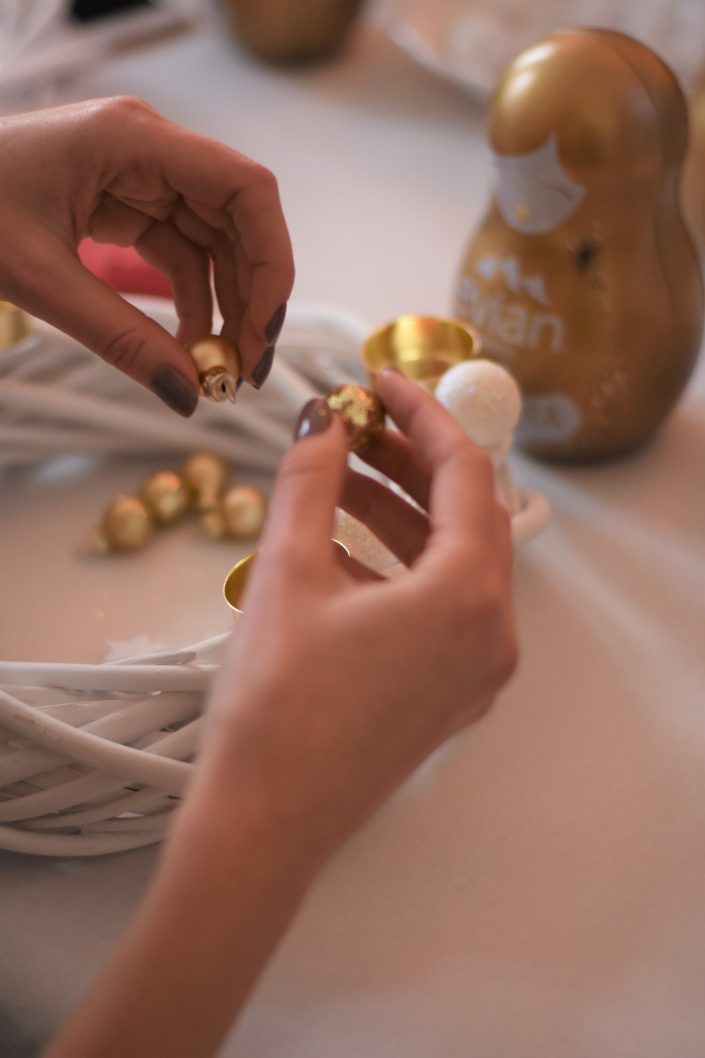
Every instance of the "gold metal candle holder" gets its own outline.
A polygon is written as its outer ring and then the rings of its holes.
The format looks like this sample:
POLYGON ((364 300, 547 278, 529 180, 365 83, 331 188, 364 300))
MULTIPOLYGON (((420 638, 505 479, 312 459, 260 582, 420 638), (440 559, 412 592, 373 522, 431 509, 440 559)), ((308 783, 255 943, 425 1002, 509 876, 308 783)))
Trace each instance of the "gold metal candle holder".
MULTIPOLYGON (((229 608, 239 615, 243 613, 241 603, 248 580, 259 551, 253 551, 236 563, 229 572, 224 582, 223 591, 224 598, 229 608)), ((336 539, 331 540, 338 558, 350 557, 350 552, 346 546, 336 539)))
POLYGON ((257 551, 253 551, 236 563, 229 572, 223 585, 223 595, 228 606, 237 613, 241 614, 242 610, 240 605, 247 581, 257 555, 257 551))
POLYGON ((402 316, 375 331, 367 338, 362 351, 362 359, 371 381, 385 367, 393 367, 409 378, 422 384, 431 391, 445 371, 457 363, 481 355, 479 335, 466 324, 452 319, 408 314, 402 316))

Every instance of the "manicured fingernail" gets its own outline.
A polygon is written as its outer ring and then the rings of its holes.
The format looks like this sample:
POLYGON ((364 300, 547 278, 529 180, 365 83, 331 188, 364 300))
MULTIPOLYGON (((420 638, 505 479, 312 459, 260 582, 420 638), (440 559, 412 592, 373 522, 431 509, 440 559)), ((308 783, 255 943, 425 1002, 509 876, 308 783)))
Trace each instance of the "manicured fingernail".
POLYGON ((287 303, 283 303, 278 308, 265 328, 265 337, 270 344, 276 342, 284 323, 287 310, 287 303))
POLYGON ((333 413, 325 400, 321 398, 314 398, 304 405, 297 421, 294 432, 294 437, 297 441, 312 435, 324 432, 331 424, 333 417, 333 413))
POLYGON ((273 362, 275 350, 274 345, 270 345, 265 351, 252 372, 252 380, 256 388, 260 389, 266 380, 270 372, 273 362))
POLYGON ((198 394, 195 388, 178 370, 170 366, 164 366, 158 370, 151 380, 150 386, 153 392, 170 408, 185 417, 191 416, 195 410, 198 403, 198 394))

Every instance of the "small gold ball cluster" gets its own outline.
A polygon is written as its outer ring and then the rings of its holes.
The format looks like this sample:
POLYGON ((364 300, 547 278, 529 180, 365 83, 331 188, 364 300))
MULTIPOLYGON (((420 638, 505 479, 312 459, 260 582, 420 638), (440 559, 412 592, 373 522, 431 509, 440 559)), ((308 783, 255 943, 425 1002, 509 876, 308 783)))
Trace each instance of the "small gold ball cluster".
POLYGON ((261 532, 267 512, 267 499, 262 490, 247 484, 229 484, 230 470, 224 459, 210 452, 198 452, 188 458, 178 473, 172 470, 159 471, 145 478, 137 495, 119 495, 108 505, 94 534, 93 550, 100 553, 116 551, 138 551, 147 544, 156 529, 181 521, 190 511, 195 510, 205 534, 214 539, 254 539, 261 532))

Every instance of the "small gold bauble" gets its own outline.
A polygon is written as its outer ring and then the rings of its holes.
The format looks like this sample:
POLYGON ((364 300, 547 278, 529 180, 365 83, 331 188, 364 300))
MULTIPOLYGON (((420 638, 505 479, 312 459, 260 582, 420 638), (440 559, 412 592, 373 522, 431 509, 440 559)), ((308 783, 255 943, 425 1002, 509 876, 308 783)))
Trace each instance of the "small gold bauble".
POLYGON ((143 502, 136 497, 122 495, 115 498, 105 511, 96 542, 99 549, 103 540, 108 550, 137 550, 145 545, 153 532, 153 521, 143 502))
POLYGON ((222 540, 227 534, 227 529, 224 515, 221 506, 217 506, 204 511, 201 515, 199 520, 202 528, 207 535, 215 540, 222 540))
POLYGON ((370 389, 353 383, 346 383, 330 390, 325 398, 330 408, 341 417, 346 430, 348 447, 355 452, 373 442, 380 436, 384 428, 385 414, 381 401, 370 389))
POLYGON ((265 520, 267 509, 267 498, 261 490, 253 486, 237 485, 228 489, 221 500, 220 509, 222 513, 227 535, 241 539, 247 539, 255 537, 260 533, 265 520))
POLYGON ((194 342, 189 346, 188 351, 197 369, 202 394, 215 402, 231 401, 235 403, 238 380, 241 374, 241 360, 238 352, 233 345, 221 337, 213 335, 208 335, 194 342))
POLYGON ((203 511, 216 507, 227 484, 229 473, 229 469, 225 461, 215 454, 208 452, 198 452, 187 459, 182 469, 183 480, 195 499, 198 511, 203 511))
POLYGON ((143 484, 141 491, 141 498, 150 514, 157 523, 164 525, 178 521, 188 510, 192 501, 192 495, 181 476, 171 471, 160 471, 147 478, 143 484))

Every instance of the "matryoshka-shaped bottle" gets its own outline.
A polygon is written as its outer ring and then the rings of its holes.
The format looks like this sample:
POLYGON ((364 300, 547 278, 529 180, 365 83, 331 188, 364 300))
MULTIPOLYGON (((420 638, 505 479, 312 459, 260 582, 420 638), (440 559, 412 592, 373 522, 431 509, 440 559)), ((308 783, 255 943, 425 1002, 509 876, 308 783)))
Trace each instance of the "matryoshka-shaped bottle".
POLYGON ((555 34, 520 54, 505 70, 489 107, 488 134, 497 176, 490 208, 470 242, 456 292, 456 314, 470 321, 483 338, 485 354, 502 362, 520 382, 524 403, 517 439, 527 450, 552 458, 589 459, 625 452, 650 436, 673 406, 689 377, 699 349, 703 315, 703 291, 698 261, 678 208, 678 183, 687 137, 686 103, 674 75, 652 51, 628 37, 611 31, 580 29, 555 34))

